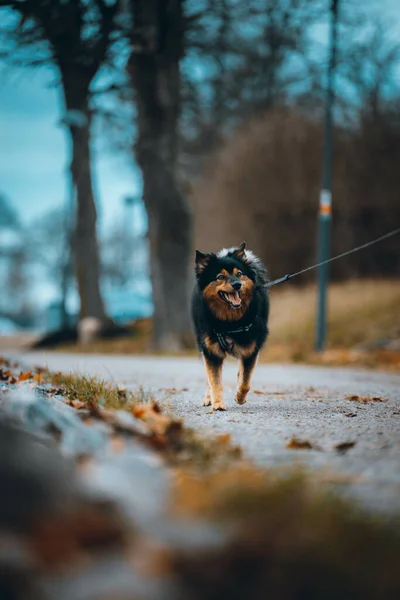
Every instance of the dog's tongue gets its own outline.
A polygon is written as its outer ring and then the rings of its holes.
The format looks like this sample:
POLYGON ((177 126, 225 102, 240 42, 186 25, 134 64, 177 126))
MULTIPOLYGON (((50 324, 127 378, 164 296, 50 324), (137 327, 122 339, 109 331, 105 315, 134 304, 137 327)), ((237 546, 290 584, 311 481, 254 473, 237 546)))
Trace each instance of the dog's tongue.
POLYGON ((229 294, 230 300, 233 302, 231 303, 238 304, 238 306, 241 302, 241 300, 238 292, 236 291, 234 292, 229 294))

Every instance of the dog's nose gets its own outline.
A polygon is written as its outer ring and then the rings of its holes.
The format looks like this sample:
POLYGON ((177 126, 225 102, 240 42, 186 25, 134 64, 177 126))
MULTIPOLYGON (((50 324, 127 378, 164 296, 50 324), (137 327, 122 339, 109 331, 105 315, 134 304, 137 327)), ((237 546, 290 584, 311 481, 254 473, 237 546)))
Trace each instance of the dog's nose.
POLYGON ((232 282, 232 287, 233 287, 235 291, 239 291, 241 289, 242 285, 243 284, 239 281, 236 281, 232 282))

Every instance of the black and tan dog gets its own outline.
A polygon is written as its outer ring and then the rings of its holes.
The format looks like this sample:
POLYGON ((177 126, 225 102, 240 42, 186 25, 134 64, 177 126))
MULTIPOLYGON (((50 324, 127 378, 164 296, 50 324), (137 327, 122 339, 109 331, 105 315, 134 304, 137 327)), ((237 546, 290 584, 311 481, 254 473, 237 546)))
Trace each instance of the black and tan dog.
POLYGON ((240 363, 235 401, 239 404, 244 404, 250 388, 251 377, 260 351, 266 340, 268 333, 267 325, 269 309, 269 302, 267 292, 264 286, 267 281, 267 271, 261 261, 251 252, 245 249, 245 242, 239 246, 223 250, 216 254, 206 254, 196 251, 196 263, 195 267, 196 283, 192 298, 192 315, 198 346, 203 355, 208 382, 208 387, 203 406, 212 405, 214 410, 225 410, 222 381, 222 366, 224 360, 228 354, 239 359, 240 363))

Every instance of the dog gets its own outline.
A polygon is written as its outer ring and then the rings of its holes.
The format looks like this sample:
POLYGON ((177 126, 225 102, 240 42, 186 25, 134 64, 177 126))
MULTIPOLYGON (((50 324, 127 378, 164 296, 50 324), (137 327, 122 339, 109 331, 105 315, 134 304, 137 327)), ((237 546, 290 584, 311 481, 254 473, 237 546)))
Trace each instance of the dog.
POLYGON ((251 379, 261 349, 265 343, 268 335, 269 297, 265 286, 268 281, 267 271, 261 260, 248 250, 244 242, 239 246, 222 250, 217 253, 204 254, 197 250, 195 261, 195 275, 196 281, 192 297, 192 317, 198 348, 203 356, 208 384, 203 406, 212 406, 213 410, 226 411, 223 394, 222 377, 223 360, 229 355, 239 359, 238 384, 234 400, 240 405, 245 404, 250 387, 251 379))

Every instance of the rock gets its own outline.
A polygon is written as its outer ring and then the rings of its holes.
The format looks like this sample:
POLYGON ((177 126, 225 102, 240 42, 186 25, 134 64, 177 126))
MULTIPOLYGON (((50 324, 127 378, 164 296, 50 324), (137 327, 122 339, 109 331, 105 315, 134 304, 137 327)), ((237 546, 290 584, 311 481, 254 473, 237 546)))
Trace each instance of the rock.
POLYGON ((0 397, 0 405, 6 414, 15 418, 29 431, 53 436, 58 440, 61 453, 66 456, 75 457, 88 454, 98 454, 103 452, 107 444, 107 426, 103 423, 99 422, 90 427, 84 425, 75 409, 61 401, 60 397, 45 397, 40 391, 30 388, 28 384, 19 386, 0 397))

